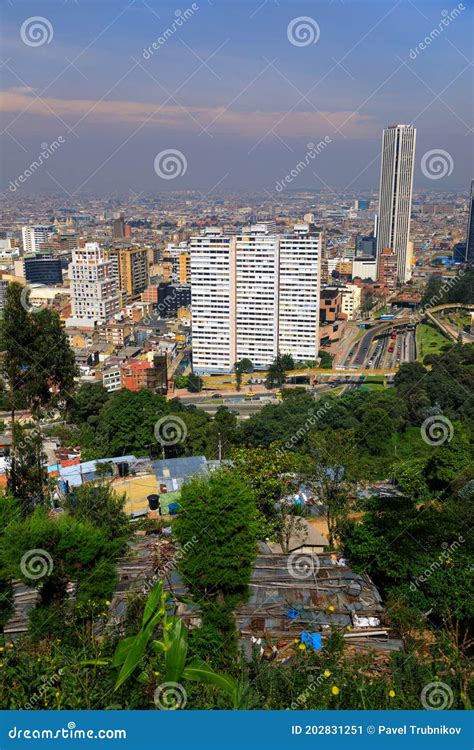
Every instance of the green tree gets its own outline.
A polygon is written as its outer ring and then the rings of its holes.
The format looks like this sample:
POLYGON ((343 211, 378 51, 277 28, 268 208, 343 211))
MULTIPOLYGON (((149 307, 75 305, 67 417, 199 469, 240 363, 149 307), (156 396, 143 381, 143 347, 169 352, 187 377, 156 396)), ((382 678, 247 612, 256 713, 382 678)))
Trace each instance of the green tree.
POLYGON ((106 533, 108 540, 114 540, 120 543, 126 540, 130 534, 130 526, 128 517, 124 511, 126 496, 117 494, 105 479, 94 482, 88 482, 74 489, 74 491, 66 496, 64 505, 72 517, 82 522, 89 522, 106 533))
POLYGON ((354 440, 354 434, 352 430, 342 430, 336 431, 328 430, 320 433, 311 433, 308 440, 310 454, 313 460, 311 483, 315 495, 322 504, 322 511, 326 519, 328 528, 329 544, 332 546, 340 534, 341 528, 347 517, 352 487, 353 474, 356 462, 356 448, 354 440))
POLYGON ((249 358, 245 358, 240 360, 234 364, 234 369, 236 381, 236 390, 239 391, 241 390, 242 377, 244 373, 249 373, 253 371, 253 364, 249 358))
POLYGON ((203 380, 195 373, 193 372, 188 375, 187 386, 189 392, 196 393, 201 391, 203 386, 203 380))
POLYGON ((256 554, 256 539, 257 533, 255 496, 246 482, 234 471, 222 469, 215 472, 208 478, 195 478, 183 486, 180 503, 181 509, 174 523, 173 527, 182 549, 189 551, 181 557, 179 568, 187 585, 194 595, 201 597, 222 599, 226 596, 244 594, 249 581, 253 561, 256 554))
POLYGON ((67 420, 79 425, 86 423, 95 428, 98 422, 99 414, 101 410, 110 397, 109 392, 99 383, 85 383, 80 386, 68 400, 67 409, 67 420))
POLYGON ((280 450, 277 445, 273 445, 268 448, 237 448, 232 451, 231 456, 232 463, 238 473, 253 491, 258 509, 267 521, 274 522, 277 516, 276 506, 281 500, 297 490, 299 482, 299 474, 303 471, 304 459, 296 454, 289 451, 280 450))
POLYGON ((320 350, 319 353, 320 360, 320 364, 319 366, 324 369, 331 369, 332 367, 333 361, 333 357, 330 353, 325 351, 326 350, 320 350))
POLYGON ((267 371, 266 386, 269 389, 276 387, 280 387, 286 382, 286 372, 294 369, 294 361, 291 355, 285 354, 284 355, 278 354, 274 361, 269 367, 267 371))
POLYGON ((47 477, 45 468, 46 456, 43 452, 43 438, 40 432, 36 429, 14 422, 12 431, 13 443, 12 453, 7 471, 7 480, 8 488, 12 495, 17 497, 24 514, 28 513, 36 506, 43 503, 45 499, 45 490, 47 477))
MULTIPOLYGON (((79 581, 83 578, 87 578, 93 569, 102 561, 111 557, 111 547, 103 531, 89 522, 78 521, 65 513, 53 519, 44 508, 37 508, 28 517, 12 521, 5 530, 0 551, 0 565, 8 577, 21 579, 25 584, 36 587, 40 592, 42 606, 56 605, 62 603, 66 595, 66 587, 70 581, 79 581)), ((104 590, 102 597, 106 598, 112 592, 104 590)))

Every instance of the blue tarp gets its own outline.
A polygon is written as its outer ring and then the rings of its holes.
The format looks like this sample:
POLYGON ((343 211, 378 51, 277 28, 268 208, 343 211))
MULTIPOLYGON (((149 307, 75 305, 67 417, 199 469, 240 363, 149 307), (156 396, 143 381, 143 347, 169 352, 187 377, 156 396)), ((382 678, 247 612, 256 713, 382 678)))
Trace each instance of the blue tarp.
POLYGON ((301 643, 315 650, 322 650, 322 638, 321 634, 317 633, 313 633, 303 632, 301 635, 301 643))

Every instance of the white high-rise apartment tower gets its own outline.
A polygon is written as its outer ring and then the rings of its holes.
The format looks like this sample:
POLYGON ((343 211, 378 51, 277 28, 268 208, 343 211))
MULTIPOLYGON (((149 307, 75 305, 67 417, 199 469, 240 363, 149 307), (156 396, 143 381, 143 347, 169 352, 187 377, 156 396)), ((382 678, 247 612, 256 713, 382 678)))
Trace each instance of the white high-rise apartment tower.
POLYGON ((393 125, 383 130, 380 189, 377 234, 377 261, 379 262, 382 250, 388 247, 397 253, 397 281, 403 283, 409 279, 411 274, 407 255, 410 227, 416 134, 416 128, 411 125, 393 125))
POLYGON ((38 225, 26 225, 22 227, 22 237, 24 254, 35 253, 41 249, 41 245, 48 242, 49 236, 53 231, 52 226, 38 225))
POLYGON ((246 358, 251 360, 255 368, 262 369, 268 366, 278 354, 291 354, 295 360, 314 360, 318 353, 319 331, 320 235, 309 235, 307 224, 295 227, 295 233, 282 235, 272 234, 256 225, 235 236, 225 236, 217 229, 206 230, 204 234, 191 238, 191 264, 193 369, 199 373, 230 372, 236 361, 246 358))
POLYGON ((68 321, 68 325, 90 325, 105 322, 116 314, 119 310, 119 296, 117 292, 116 283, 112 276, 111 263, 106 260, 104 252, 96 242, 90 242, 72 252, 72 262, 68 265, 71 293, 72 316, 68 321))

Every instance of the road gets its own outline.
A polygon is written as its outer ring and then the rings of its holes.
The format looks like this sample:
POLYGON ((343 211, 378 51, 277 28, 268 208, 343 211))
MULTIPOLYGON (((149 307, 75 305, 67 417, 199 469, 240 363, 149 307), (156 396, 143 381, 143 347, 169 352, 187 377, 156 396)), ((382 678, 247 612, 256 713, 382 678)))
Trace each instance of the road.
POLYGON ((362 384, 365 376, 369 374, 371 370, 376 370, 396 368, 405 362, 415 361, 417 356, 416 341, 416 326, 405 323, 400 324, 395 320, 393 324, 384 323, 368 330, 352 348, 343 364, 347 367, 360 368, 362 377, 358 380, 353 380, 345 386, 345 391, 357 390, 362 384))

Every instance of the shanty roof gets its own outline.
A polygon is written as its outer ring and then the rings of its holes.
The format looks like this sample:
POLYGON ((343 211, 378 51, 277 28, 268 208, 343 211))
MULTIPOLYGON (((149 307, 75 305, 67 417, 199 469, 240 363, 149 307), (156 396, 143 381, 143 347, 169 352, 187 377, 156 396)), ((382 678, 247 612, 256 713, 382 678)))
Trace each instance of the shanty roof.
POLYGON ((60 467, 59 472, 62 480, 68 482, 70 486, 80 486, 83 482, 90 481, 97 479, 96 468, 96 464, 101 463, 126 463, 133 464, 136 460, 134 455, 114 457, 90 461, 75 465, 66 467, 60 467))
POLYGON ((316 555, 297 552, 287 555, 266 553, 267 547, 263 546, 264 553, 257 556, 249 587, 249 599, 236 610, 237 626, 243 643, 252 638, 274 639, 279 645, 291 643, 304 632, 326 634, 333 626, 343 630, 344 637, 355 643, 372 637, 388 639, 388 630, 381 625, 384 610, 379 592, 367 574, 356 574, 343 558, 338 558, 334 555, 316 555))
MULTIPOLYGON (((288 552, 292 552, 303 547, 312 547, 323 548, 328 546, 328 539, 311 523, 305 518, 300 518, 297 527, 289 539, 288 548, 288 552)), ((268 543, 268 548, 271 553, 283 553, 281 544, 277 543, 268 543)))
POLYGON ((207 459, 203 456, 186 457, 158 460, 151 462, 152 468, 160 483, 166 483, 169 491, 181 489, 183 483, 187 480, 199 474, 205 474, 209 471, 207 459))

